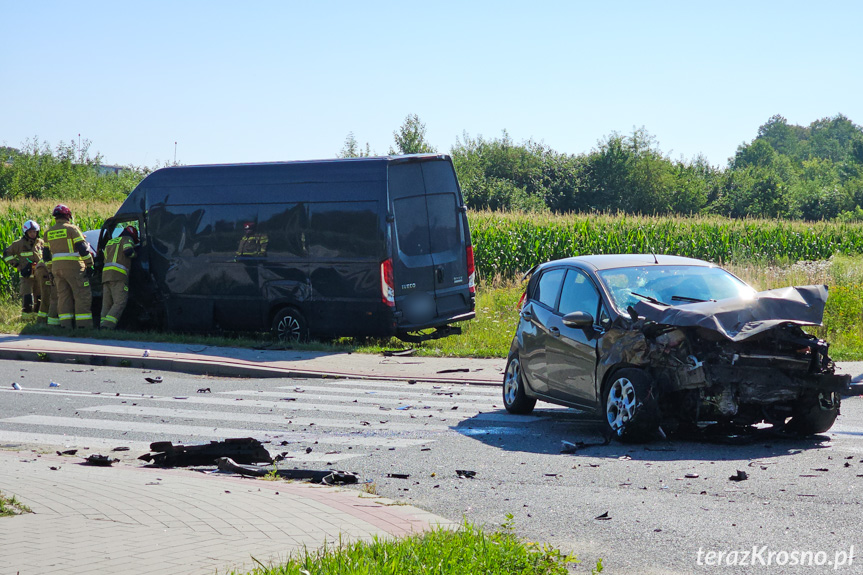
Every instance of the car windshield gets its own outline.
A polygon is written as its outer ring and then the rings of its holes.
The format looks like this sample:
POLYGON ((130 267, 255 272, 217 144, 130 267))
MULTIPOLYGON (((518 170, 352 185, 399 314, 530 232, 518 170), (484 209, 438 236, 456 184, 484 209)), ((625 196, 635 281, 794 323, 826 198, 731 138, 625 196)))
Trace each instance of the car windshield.
POLYGON ((715 267, 676 265, 653 265, 653 266, 618 268, 598 271, 597 275, 606 287, 614 305, 620 313, 624 313, 628 307, 644 300, 667 305, 679 305, 696 302, 713 301, 730 298, 743 298, 750 299, 755 295, 755 290, 725 270, 715 267))

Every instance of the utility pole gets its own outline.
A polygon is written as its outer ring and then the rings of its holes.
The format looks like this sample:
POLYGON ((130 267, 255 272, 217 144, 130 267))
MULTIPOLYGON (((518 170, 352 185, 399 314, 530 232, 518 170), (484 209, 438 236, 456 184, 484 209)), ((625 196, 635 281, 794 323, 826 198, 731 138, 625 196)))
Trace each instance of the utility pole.
POLYGON ((177 162, 176 160, 177 146, 177 142, 175 141, 174 159, 174 164, 175 166, 177 162))

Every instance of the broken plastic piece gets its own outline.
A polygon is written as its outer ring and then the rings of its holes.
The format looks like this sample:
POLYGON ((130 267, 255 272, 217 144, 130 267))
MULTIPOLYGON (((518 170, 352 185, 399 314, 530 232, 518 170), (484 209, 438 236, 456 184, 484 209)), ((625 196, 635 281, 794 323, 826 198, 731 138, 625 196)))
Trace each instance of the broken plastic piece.
POLYGON ((737 470, 736 474, 729 477, 729 480, 734 481, 743 481, 748 479, 748 475, 745 471, 737 470))
POLYGON ((89 456, 85 459, 86 464, 90 465, 99 466, 110 466, 119 460, 111 458, 109 456, 98 454, 94 454, 89 456))
POLYGON ((149 383, 153 383, 153 384, 157 383, 161 383, 163 381, 161 376, 158 376, 153 378, 147 377, 143 378, 149 383))
POLYGON ((410 474, 396 473, 389 473, 388 472, 387 477, 392 478, 404 479, 408 479, 410 476, 410 474))
POLYGON ((476 471, 468 470, 456 470, 456 473, 459 478, 474 478, 476 475, 476 471))

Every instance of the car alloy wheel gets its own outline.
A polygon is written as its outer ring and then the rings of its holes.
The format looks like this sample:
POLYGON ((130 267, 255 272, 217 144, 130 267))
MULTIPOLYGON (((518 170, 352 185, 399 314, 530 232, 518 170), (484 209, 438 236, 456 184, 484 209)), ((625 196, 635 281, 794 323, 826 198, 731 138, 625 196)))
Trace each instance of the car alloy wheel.
POLYGON ((620 377, 611 384, 608 391, 606 406, 606 418, 609 426, 616 434, 621 435, 627 423, 633 419, 637 405, 637 399, 634 386, 630 380, 624 377, 620 377))

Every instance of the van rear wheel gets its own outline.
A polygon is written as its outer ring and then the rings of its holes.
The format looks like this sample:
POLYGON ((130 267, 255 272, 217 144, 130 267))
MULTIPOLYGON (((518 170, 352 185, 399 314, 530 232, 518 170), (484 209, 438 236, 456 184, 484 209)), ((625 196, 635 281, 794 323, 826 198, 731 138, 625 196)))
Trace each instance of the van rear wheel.
POLYGON ((308 339, 308 324, 302 313, 294 307, 284 307, 274 316, 271 329, 279 343, 283 343, 287 344, 305 341, 308 339))

